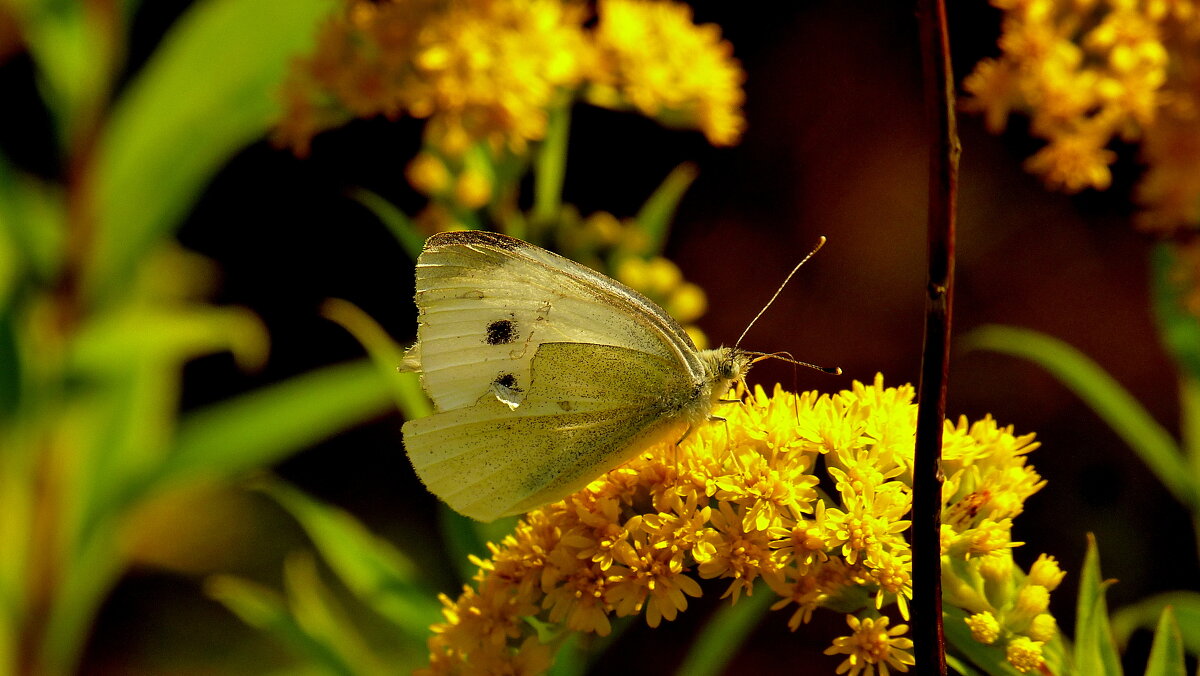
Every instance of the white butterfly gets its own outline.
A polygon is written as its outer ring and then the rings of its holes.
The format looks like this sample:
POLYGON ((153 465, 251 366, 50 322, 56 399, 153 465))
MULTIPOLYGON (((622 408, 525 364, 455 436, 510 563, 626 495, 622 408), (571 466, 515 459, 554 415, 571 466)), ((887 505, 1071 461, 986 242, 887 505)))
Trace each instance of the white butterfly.
POLYGON ((681 326, 656 304, 625 285, 572 261, 518 239, 485 231, 438 233, 427 240, 416 266, 416 301, 419 311, 418 341, 406 355, 404 369, 421 372, 423 385, 437 412, 403 424, 404 442, 412 465, 428 489, 460 513, 481 521, 521 513, 564 497, 663 438, 680 439, 695 426, 711 418, 711 410, 733 382, 743 379, 756 354, 726 347, 699 351, 681 326))

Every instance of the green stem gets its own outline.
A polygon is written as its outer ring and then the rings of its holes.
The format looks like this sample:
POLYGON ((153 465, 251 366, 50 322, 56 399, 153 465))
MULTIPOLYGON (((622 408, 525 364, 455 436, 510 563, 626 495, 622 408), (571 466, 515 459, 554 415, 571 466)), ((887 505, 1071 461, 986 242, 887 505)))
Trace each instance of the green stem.
POLYGON ((539 229, 557 218, 561 210, 562 188, 564 181, 571 113, 569 101, 550 108, 546 137, 539 148, 535 161, 535 171, 534 200, 531 227, 539 229))

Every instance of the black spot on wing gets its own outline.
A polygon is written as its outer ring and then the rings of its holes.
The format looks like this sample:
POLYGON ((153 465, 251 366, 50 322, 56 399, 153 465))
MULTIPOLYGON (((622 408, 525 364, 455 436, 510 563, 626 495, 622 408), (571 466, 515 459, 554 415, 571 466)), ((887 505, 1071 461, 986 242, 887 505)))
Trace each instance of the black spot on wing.
POLYGON ((486 334, 485 341, 490 345, 501 345, 511 343, 515 341, 518 334, 516 321, 509 319, 492 321, 486 328, 486 334))
POLYGON ((519 392, 523 390, 517 386, 518 382, 514 374, 510 373, 503 373, 496 378, 494 382, 498 385, 509 390, 519 392))

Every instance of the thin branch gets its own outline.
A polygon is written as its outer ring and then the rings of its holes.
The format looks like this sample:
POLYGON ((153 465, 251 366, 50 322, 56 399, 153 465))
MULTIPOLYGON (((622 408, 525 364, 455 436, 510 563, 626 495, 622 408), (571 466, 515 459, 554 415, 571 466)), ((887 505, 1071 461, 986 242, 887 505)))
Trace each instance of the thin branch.
POLYGON ((945 0, 917 0, 930 147, 928 227, 928 269, 925 334, 922 360, 913 483, 914 489, 912 537, 914 603, 911 611, 917 674, 946 674, 941 604, 940 546, 941 476, 940 461, 949 359, 954 269, 955 223, 959 156, 961 151, 956 128, 954 82, 951 66, 945 0))

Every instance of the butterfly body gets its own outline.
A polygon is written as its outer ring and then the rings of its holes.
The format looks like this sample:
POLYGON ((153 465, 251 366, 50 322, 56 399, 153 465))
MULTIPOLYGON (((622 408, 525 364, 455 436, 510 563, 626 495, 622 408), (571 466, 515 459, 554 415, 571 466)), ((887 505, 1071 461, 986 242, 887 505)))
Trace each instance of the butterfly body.
POLYGON ((563 497, 662 439, 679 440, 690 429, 708 420, 719 398, 749 369, 750 357, 732 347, 699 351, 678 323, 646 297, 595 271, 520 240, 486 231, 441 233, 428 239, 417 265, 418 342, 407 354, 403 368, 420 372, 424 388, 435 405, 434 415, 404 423, 405 446, 416 472, 429 489, 462 514, 484 521, 522 512, 563 497))

